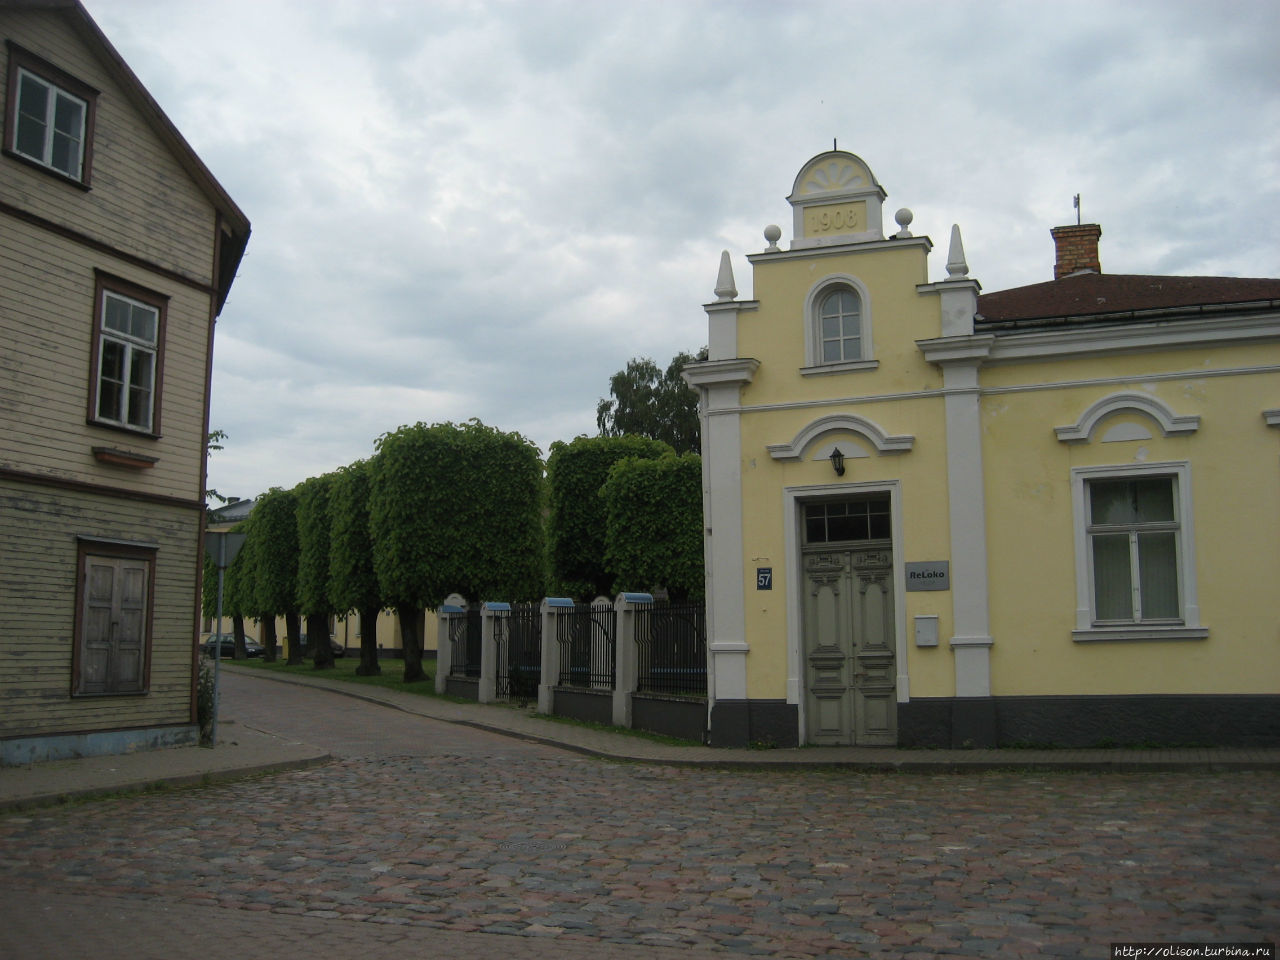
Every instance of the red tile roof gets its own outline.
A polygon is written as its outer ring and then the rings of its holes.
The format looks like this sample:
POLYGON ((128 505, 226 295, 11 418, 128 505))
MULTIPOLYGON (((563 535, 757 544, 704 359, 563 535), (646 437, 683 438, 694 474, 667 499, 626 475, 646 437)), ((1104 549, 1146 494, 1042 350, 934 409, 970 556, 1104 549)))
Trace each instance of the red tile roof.
POLYGON ((980 295, 976 327, 1015 324, 1021 326, 1068 322, 1080 323, 1154 319, 1196 313, 1199 307, 1268 302, 1271 309, 1280 309, 1280 279, 1122 275, 1078 273, 1056 280, 980 295))

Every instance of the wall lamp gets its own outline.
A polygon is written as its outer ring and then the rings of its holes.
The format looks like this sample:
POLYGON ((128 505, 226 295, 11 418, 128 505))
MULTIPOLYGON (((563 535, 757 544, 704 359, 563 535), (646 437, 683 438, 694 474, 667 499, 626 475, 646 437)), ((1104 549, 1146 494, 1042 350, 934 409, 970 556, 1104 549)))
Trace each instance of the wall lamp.
POLYGON ((834 447, 829 458, 837 476, 843 476, 845 473, 845 457, 838 447, 834 447))

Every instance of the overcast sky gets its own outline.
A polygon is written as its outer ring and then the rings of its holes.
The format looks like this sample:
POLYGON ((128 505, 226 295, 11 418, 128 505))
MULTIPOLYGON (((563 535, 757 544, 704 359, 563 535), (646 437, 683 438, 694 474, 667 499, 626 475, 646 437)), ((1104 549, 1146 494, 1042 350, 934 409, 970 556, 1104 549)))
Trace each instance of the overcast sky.
POLYGON ((527 436, 541 448, 595 430, 595 408, 614 372, 639 355, 659 361, 701 347, 721 249, 730 250, 741 297, 752 295, 747 254, 763 250, 762 228, 776 222, 790 241, 789 189, 801 165, 833 143, 862 156, 887 191, 885 231, 899 206, 914 210, 913 232, 934 239, 930 279, 943 279, 950 224, 961 224, 970 270, 987 292, 1053 278, 1050 227, 1076 221, 1071 198, 1080 192, 1084 221, 1101 223, 1104 272, 1280 277, 1280 6, 1274 0, 1098 3, 828 2, 316 0, 85 0, 91 14, 254 225, 247 254, 217 327, 211 419, 231 439, 210 459, 209 486, 245 498, 372 455, 376 437, 409 422, 477 419, 527 436))

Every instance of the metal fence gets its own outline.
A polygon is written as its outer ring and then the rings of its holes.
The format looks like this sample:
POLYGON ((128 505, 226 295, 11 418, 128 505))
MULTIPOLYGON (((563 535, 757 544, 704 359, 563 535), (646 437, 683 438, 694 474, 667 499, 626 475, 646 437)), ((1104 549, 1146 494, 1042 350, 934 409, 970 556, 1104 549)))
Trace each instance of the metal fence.
POLYGON ((560 647, 560 674, 557 681, 559 685, 611 690, 615 684, 615 642, 616 618, 612 605, 589 605, 581 604, 556 618, 557 630, 556 640, 560 647))
POLYGON ((540 608, 535 604, 512 604, 509 616, 494 618, 494 637, 496 649, 496 697, 514 699, 524 702, 536 698, 541 675, 541 656, 542 622, 540 608))
POLYGON ((641 692, 687 696, 707 696, 707 648, 705 603, 664 604, 656 603, 636 608, 637 690, 641 692))
POLYGON ((477 608, 467 610, 464 616, 452 616, 449 621, 450 665, 450 676, 456 677, 479 678, 481 674, 481 611, 477 608))

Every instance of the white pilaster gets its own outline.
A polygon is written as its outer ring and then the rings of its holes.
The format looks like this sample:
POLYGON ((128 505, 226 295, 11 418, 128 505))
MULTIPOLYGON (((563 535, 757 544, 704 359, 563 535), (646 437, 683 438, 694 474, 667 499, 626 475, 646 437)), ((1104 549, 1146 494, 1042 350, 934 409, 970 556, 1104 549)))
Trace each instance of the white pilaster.
POLYGON ((686 382, 700 391, 701 403, 703 473, 709 673, 708 693, 709 705, 718 699, 746 699, 746 655, 749 649, 745 639, 745 567, 743 558, 740 413, 738 408, 741 387, 751 381, 760 362, 749 357, 707 361, 687 367, 682 374, 686 382))

